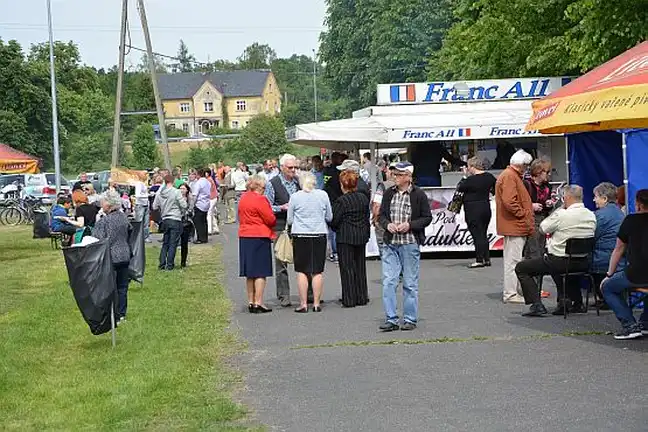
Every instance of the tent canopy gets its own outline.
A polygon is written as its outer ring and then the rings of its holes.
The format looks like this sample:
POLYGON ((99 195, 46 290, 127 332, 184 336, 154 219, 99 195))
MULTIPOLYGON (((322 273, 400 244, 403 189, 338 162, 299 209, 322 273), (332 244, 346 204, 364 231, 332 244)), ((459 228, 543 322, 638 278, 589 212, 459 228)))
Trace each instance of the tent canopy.
POLYGON ((39 169, 39 159, 19 151, 5 144, 0 143, 0 173, 5 174, 29 173, 28 174, 38 173, 39 169))
POLYGON ((562 133, 639 128, 648 128, 648 41, 642 43, 596 68, 546 97, 533 103, 533 116, 526 126, 528 130, 539 130, 544 133, 562 133))
POLYGON ((531 115, 531 104, 529 100, 493 102, 391 106, 381 106, 371 107, 354 113, 354 118, 298 125, 287 130, 287 137, 292 142, 298 144, 336 149, 353 149, 359 146, 363 147, 372 142, 383 147, 415 142, 481 139, 507 139, 527 136, 540 136, 535 131, 527 132, 523 129, 531 115))

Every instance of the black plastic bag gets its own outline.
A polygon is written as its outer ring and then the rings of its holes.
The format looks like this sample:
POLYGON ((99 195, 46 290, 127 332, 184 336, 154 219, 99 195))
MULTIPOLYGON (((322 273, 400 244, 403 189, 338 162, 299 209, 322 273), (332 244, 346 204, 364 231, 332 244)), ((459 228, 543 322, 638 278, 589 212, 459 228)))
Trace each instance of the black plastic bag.
POLYGON ((116 287, 116 278, 111 260, 108 240, 102 240, 88 245, 64 248, 63 252, 68 273, 70 286, 82 316, 89 326, 91 331, 95 336, 111 331, 111 306, 113 302, 117 308, 116 287))
POLYGON ((131 250, 131 258, 129 264, 129 278, 141 284, 143 280, 145 268, 145 250, 144 227, 143 222, 131 222, 132 230, 130 234, 129 243, 131 250))
POLYGON ((45 210, 36 209, 33 213, 34 213, 33 239, 44 238, 48 238, 50 234, 49 221, 49 213, 45 210))

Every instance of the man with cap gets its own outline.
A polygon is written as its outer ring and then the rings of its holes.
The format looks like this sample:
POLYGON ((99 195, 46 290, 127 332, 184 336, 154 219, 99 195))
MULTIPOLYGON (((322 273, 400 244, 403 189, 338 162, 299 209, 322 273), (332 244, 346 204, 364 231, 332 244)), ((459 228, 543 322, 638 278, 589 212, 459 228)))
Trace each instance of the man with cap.
POLYGON ((425 228, 433 221, 426 193, 411 182, 415 167, 409 162, 400 162, 394 165, 393 179, 396 184, 384 192, 380 209, 379 222, 384 231, 382 256, 383 302, 386 319, 385 323, 379 327, 381 331, 388 332, 396 330, 415 330, 418 320, 418 295, 420 252, 420 246, 425 242, 425 228), (403 326, 399 327, 396 293, 401 273, 403 284, 403 326))
POLYGON ((503 303, 509 303, 524 304, 521 286, 515 271, 516 266, 523 259, 523 251, 527 238, 533 234, 535 229, 534 216, 531 197, 523 181, 523 176, 532 161, 532 156, 523 150, 519 150, 510 158, 510 164, 499 176, 496 183, 495 201, 496 200, 497 231, 499 235, 504 237, 504 249, 503 256, 504 266, 503 303))

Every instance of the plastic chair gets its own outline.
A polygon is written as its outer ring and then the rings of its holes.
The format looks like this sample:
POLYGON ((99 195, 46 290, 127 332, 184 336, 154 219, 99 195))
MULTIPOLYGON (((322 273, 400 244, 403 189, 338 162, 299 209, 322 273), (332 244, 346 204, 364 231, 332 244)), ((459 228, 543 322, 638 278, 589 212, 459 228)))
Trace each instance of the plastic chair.
MULTIPOLYGON (((588 268, 586 271, 569 271, 572 260, 586 257, 590 262, 595 245, 595 237, 590 238, 576 238, 568 239, 566 246, 567 263, 565 272, 555 273, 558 276, 562 276, 563 282, 564 295, 566 294, 567 278, 570 276, 580 276, 588 278, 589 286, 586 295, 585 304, 586 312, 589 306, 589 295, 592 291, 596 307, 597 315, 601 315, 599 307, 594 279, 588 268)), ((563 301, 564 315, 564 319, 567 319, 567 301, 563 301)))

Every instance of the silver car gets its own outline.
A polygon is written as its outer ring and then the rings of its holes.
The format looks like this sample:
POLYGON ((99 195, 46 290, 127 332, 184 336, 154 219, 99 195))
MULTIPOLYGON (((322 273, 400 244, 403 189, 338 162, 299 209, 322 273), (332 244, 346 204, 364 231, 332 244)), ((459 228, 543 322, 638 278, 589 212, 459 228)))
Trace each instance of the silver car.
MULTIPOLYGON (((21 196, 32 196, 38 199, 44 204, 51 204, 55 202, 57 195, 55 177, 55 173, 40 173, 38 174, 9 174, 0 176, 0 188, 12 184, 19 185, 22 189, 21 196)), ((70 188, 67 180, 61 175, 61 192, 70 194, 70 188)))

